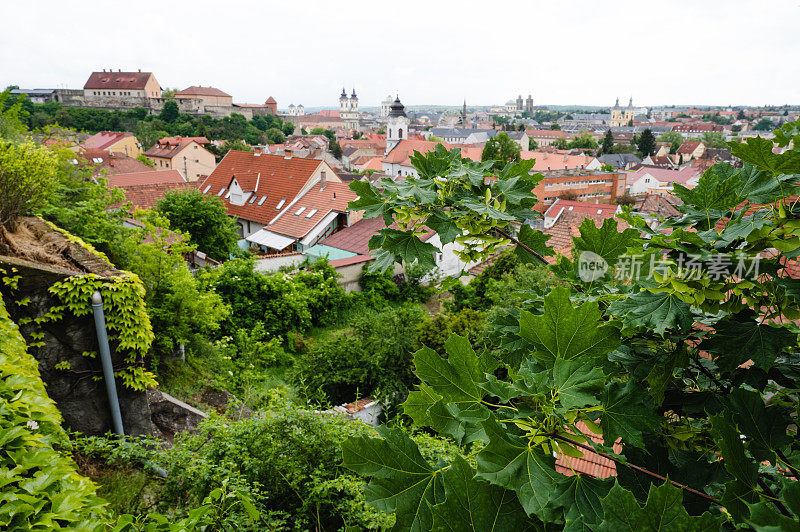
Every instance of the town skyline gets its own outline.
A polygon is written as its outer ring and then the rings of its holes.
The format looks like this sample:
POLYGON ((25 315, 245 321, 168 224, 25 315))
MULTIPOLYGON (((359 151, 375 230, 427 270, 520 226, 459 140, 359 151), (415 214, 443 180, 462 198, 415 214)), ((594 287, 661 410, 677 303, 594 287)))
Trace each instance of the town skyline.
MULTIPOLYGON (((188 11, 164 5, 158 18, 136 11, 125 14, 126 26, 108 23, 114 13, 98 2, 85 2, 79 12, 45 0, 37 12, 13 5, 6 8, 14 21, 0 37, 2 84, 27 88, 82 88, 88 72, 105 69, 153 72, 164 89, 197 85, 218 87, 242 103, 262 103, 272 95, 283 109, 291 103, 313 108, 335 108, 340 88, 356 89, 363 107, 377 107, 386 96, 399 94, 406 105, 458 106, 465 99, 470 106, 502 105, 510 98, 532 94, 536 105, 566 105, 610 107, 616 98, 642 107, 666 105, 757 106, 795 104, 800 66, 779 60, 784 51, 796 46, 796 37, 783 30, 786 19, 799 13, 797 3, 778 0, 767 14, 745 2, 728 2, 724 11, 712 6, 675 2, 667 9, 619 1, 600 12, 589 2, 576 2, 570 10, 544 3, 503 5, 499 13, 513 16, 495 27, 479 15, 486 4, 465 2, 457 11, 450 7, 412 2, 399 6, 379 6, 356 1, 343 8, 326 4, 304 11, 301 19, 288 5, 266 6, 247 2, 209 18, 207 9, 188 11), (735 30, 734 20, 753 20, 750 27, 735 30), (763 61, 766 55, 779 61, 763 61), (75 31, 84 26, 93 31, 75 31)), ((213 5, 199 1, 200 9, 213 5)))

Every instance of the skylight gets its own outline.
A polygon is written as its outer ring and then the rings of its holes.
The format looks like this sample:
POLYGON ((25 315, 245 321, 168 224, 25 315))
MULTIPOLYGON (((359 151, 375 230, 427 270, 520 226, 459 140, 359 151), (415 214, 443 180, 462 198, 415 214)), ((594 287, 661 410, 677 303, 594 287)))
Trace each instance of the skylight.
POLYGON ((302 214, 305 210, 306 208, 305 206, 301 206, 295 213, 295 215, 298 216, 302 214))
POLYGON ((306 214, 306 218, 310 218, 314 216, 318 211, 318 209, 312 209, 306 214))
POLYGON ((278 204, 277 203, 276 209, 279 210, 282 208, 285 203, 286 200, 285 199, 281 199, 278 204))
POLYGON ((598 209, 597 212, 598 215, 602 214, 603 210, 602 212, 602 209, 598 209))
POLYGON ((255 201, 257 197, 257 195, 253 194, 253 195, 249 201, 248 203, 251 204, 253 204, 255 201))
POLYGON ((228 199, 230 197, 231 193, 230 189, 226 194, 225 193, 224 199, 228 199))
POLYGON ((95 158, 92 159, 94 163, 102 163, 104 159, 95 157, 95 158))
POLYGON ((210 191, 211 185, 209 185, 204 189, 203 193, 205 194, 208 193, 209 189, 210 191))
POLYGON ((263 204, 267 197, 265 194, 264 196, 262 196, 258 203, 258 206, 261 206, 263 204))
POLYGON ((225 191, 225 187, 224 187, 219 191, 218 196, 218 197, 222 196, 222 195, 225 191))

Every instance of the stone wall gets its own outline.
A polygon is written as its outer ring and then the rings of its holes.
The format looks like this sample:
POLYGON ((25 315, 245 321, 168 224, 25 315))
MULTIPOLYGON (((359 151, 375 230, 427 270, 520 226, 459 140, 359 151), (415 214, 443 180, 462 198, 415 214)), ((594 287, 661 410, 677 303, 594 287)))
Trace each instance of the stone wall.
MULTIPOLYGON (((46 265, 14 257, 0 256, 0 267, 6 270, 5 276, 20 275, 16 289, 12 291, 8 286, 2 286, 3 296, 12 319, 17 323, 28 344, 37 343, 36 333, 43 333, 42 347, 29 347, 29 351, 36 359, 49 396, 57 403, 65 422, 65 427, 89 434, 102 434, 111 430, 111 416, 99 356, 92 358, 81 355, 85 352, 99 352, 93 315, 75 317, 67 310, 61 320, 38 325, 32 320, 45 314, 52 306, 60 304, 60 299, 47 291, 50 286, 69 277, 91 273, 106 277, 118 276, 123 274, 107 262, 80 245, 72 242, 40 220, 26 219, 26 224, 34 235, 56 248, 61 248, 64 259, 60 266, 46 265), (70 370, 55 369, 60 362, 69 362, 70 370)), ((129 390, 117 380, 117 386, 124 427, 128 435, 152 434, 151 415, 146 393, 129 390)), ((112 344, 112 360, 115 366, 122 365, 122 357, 116 353, 112 344)))

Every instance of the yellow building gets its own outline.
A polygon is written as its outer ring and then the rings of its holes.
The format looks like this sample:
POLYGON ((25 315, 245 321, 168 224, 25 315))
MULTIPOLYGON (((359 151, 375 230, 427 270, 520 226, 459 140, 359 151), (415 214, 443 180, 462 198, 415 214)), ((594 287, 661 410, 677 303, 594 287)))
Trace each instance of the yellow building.
POLYGON ((204 137, 178 137, 165 137, 144 153, 145 157, 154 163, 157 170, 172 169, 178 170, 188 182, 193 182, 210 175, 217 165, 214 155, 203 147, 210 142, 204 137))
POLYGON ((619 99, 617 98, 615 105, 611 111, 610 127, 620 127, 627 126, 632 123, 635 113, 632 103, 632 97, 629 101, 629 105, 624 109, 621 108, 619 104, 619 99))
POLYGON ((141 147, 133 133, 126 132, 104 131, 93 135, 84 141, 81 145, 82 149, 95 150, 106 150, 110 153, 120 153, 134 158, 142 153, 141 147))
POLYGON ((214 87, 192 86, 177 92, 173 95, 177 99, 201 99, 204 106, 232 106, 232 96, 214 87))

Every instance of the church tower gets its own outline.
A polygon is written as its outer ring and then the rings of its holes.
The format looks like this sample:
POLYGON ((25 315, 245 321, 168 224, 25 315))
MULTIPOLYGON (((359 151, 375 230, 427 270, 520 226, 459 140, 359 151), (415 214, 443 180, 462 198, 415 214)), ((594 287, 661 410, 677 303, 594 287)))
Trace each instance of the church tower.
POLYGON ((390 107, 387 124, 386 155, 402 141, 408 138, 408 132, 409 120, 405 113, 403 105, 398 95, 390 107))
POLYGON ((526 100, 525 105, 525 111, 531 115, 533 114, 533 99, 531 94, 529 94, 526 100))
POLYGON ((466 106, 466 102, 464 99, 464 101, 461 113, 460 121, 462 128, 467 128, 468 126, 467 110, 466 106))
POLYGON ((635 111, 634 108, 632 104, 632 96, 629 101, 629 104, 626 109, 625 112, 624 121, 625 119, 625 125, 627 125, 633 121, 635 115, 635 111))
POLYGON ((350 105, 350 111, 356 115, 357 118, 359 112, 358 109, 358 99, 354 87, 349 101, 350 105))
POLYGON ((624 119, 623 115, 622 110, 619 105, 619 98, 617 98, 614 106, 611 111, 610 126, 613 127, 621 127, 627 123, 624 119))
POLYGON ((523 99, 521 95, 520 93, 516 101, 516 112, 520 112, 520 113, 524 110, 523 103, 523 99))
POLYGON ((349 103, 347 95, 345 89, 343 88, 339 99, 340 105, 340 117, 342 113, 347 113, 348 111, 348 107, 349 103))

